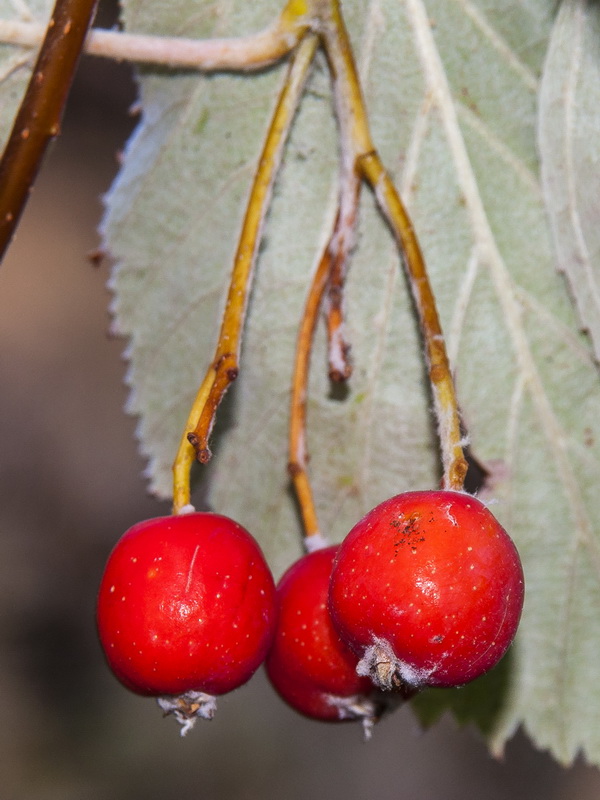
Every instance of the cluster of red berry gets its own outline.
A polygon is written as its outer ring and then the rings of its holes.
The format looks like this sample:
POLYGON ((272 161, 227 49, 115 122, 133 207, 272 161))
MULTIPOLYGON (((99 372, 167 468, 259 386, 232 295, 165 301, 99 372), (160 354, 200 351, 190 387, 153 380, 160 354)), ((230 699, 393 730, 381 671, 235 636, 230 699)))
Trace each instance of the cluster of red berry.
POLYGON ((216 695, 227 693, 246 682, 264 660, 271 684, 292 707, 311 718, 331 721, 361 719, 367 732, 384 711, 423 688, 460 686, 484 674, 500 660, 515 636, 523 602, 523 571, 513 542, 483 503, 465 492, 440 491, 407 492, 383 502, 364 517, 339 546, 324 547, 306 555, 290 567, 276 587, 259 546, 245 529, 226 517, 210 513, 191 513, 139 522, 122 537, 111 554, 101 584, 98 603, 98 632, 111 669, 123 684, 137 693, 158 697, 161 708, 177 717, 185 733, 198 716, 212 718, 216 695))

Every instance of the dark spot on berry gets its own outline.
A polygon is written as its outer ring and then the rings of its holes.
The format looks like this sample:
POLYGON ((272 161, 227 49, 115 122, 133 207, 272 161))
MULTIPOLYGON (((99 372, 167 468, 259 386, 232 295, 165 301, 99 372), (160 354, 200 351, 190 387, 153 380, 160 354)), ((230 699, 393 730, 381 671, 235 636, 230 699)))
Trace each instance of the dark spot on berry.
POLYGON ((395 540, 393 544, 395 552, 393 557, 397 557, 399 548, 405 545, 411 546, 412 551, 415 552, 415 543, 425 541, 423 536, 417 537, 420 532, 419 527, 419 523, 420 519, 417 514, 406 520, 402 517, 392 520, 389 525, 399 529, 400 536, 395 540))

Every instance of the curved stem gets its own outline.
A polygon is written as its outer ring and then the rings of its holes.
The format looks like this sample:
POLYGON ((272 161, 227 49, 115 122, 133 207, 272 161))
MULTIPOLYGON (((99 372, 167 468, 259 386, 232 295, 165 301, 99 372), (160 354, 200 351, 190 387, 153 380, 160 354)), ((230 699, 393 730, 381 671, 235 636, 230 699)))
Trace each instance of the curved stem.
POLYGON ((17 225, 49 142, 59 133, 62 115, 84 40, 95 12, 97 0, 57 0, 51 17, 26 91, 0 162, 0 260, 2 259, 17 225))
POLYGON ((181 510, 190 505, 191 498, 190 483, 190 471, 195 458, 195 452, 187 437, 188 432, 195 424, 208 398, 213 380, 210 370, 206 375, 197 393, 187 418, 183 436, 180 442, 173 466, 173 514, 179 514, 181 510))
MULTIPOLYGON (((207 72, 223 70, 250 71, 264 68, 274 63, 290 53, 306 30, 307 26, 297 3, 289 3, 277 20, 262 31, 243 37, 197 39, 129 33, 99 29, 90 30, 85 41, 84 50, 86 54, 118 60, 168 66, 174 68, 189 68, 207 72)), ((46 28, 38 23, 7 20, 0 20, 0 42, 25 47, 35 47, 41 42, 46 28)))
POLYGON ((332 266, 332 253, 328 244, 322 255, 310 286, 303 313, 297 339, 290 405, 289 450, 288 470, 292 480, 302 517, 305 541, 320 535, 320 531, 310 482, 307 471, 308 457, 306 443, 306 405, 308 374, 314 333, 319 310, 332 266))
POLYGON ((374 146, 369 129, 368 119, 349 39, 340 10, 339 0, 329 0, 327 13, 322 20, 324 44, 331 68, 342 152, 348 160, 352 161, 359 175, 371 185, 375 198, 391 229, 400 248, 414 299, 424 341, 440 441, 443 469, 443 487, 449 489, 462 490, 468 466, 463 454, 460 418, 456 394, 434 296, 421 250, 410 218, 391 179, 383 166, 374 146))
POLYGON ((310 551, 326 545, 327 541, 320 533, 307 466, 308 458, 306 443, 306 402, 309 366, 319 308, 325 297, 328 344, 329 376, 331 380, 342 381, 350 376, 351 368, 348 358, 349 347, 343 337, 343 289, 348 262, 354 242, 361 183, 352 164, 342 158, 340 167, 338 207, 332 233, 323 251, 309 290, 302 317, 297 339, 290 406, 289 455, 288 471, 292 479, 303 521, 305 548, 310 551))
POLYGON ((362 157, 359 162, 362 173, 372 187, 379 206, 402 249, 424 340, 429 377, 434 403, 442 454, 443 473, 442 484, 445 489, 462 490, 468 467, 462 448, 462 435, 456 393, 434 295, 428 277, 426 267, 411 220, 390 177, 376 154, 372 153, 362 157))
POLYGON ((216 410, 229 385, 237 377, 242 334, 256 256, 260 242, 263 224, 284 147, 318 43, 318 38, 310 33, 303 39, 295 53, 273 114, 253 183, 234 261, 234 266, 215 354, 194 402, 173 466, 174 482, 173 508, 175 513, 190 502, 189 474, 194 458, 204 463, 210 459, 208 440, 214 424, 216 410))
MULTIPOLYGON (((308 457, 306 442, 306 405, 310 360, 318 314, 324 297, 331 287, 332 280, 344 273, 356 223, 359 186, 357 180, 345 182, 342 178, 338 209, 332 234, 324 249, 310 286, 298 332, 292 383, 290 410, 288 471, 292 480, 302 518, 305 548, 310 552, 327 545, 326 537, 321 535, 307 467, 308 457)), ((332 317, 328 314, 328 333, 332 317)), ((330 340, 330 364, 332 363, 330 340)))

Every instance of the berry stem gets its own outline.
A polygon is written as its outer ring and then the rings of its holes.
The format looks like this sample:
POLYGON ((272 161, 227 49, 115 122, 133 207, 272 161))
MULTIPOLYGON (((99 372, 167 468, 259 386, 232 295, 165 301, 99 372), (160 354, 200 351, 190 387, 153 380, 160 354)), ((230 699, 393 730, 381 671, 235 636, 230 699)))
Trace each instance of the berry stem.
POLYGON ((49 142, 59 133, 62 115, 85 37, 95 12, 97 0, 57 0, 45 33, 30 80, 0 162, 0 261, 8 247, 25 205, 49 142))
POLYGON ((174 513, 190 502, 189 474, 194 458, 205 464, 210 458, 208 440, 213 427, 217 408, 229 386, 237 376, 243 330, 248 299, 264 221, 284 147, 318 43, 317 37, 310 34, 303 39, 293 57, 271 120, 252 186, 242 227, 215 354, 192 406, 173 466, 173 509, 174 513))
POLYGON ((376 154, 364 154, 360 161, 362 173, 373 189, 377 202, 402 250, 424 341, 428 372, 438 424, 438 433, 441 445, 443 470, 442 489, 462 491, 468 467, 463 451, 463 441, 456 393, 434 295, 428 277, 425 262, 411 220, 389 175, 376 154))
MULTIPOLYGON (((308 456, 306 445, 306 402, 309 366, 317 318, 326 288, 330 282, 332 273, 347 256, 349 251, 342 246, 347 242, 347 237, 341 236, 340 231, 347 223, 341 212, 343 191, 340 197, 340 204, 332 234, 324 249, 310 286, 298 332, 291 393, 289 439, 289 455, 288 470, 294 486, 302 517, 306 549, 311 551, 316 548, 307 540, 320 536, 320 531, 312 491, 307 469, 308 456)), ((358 198, 358 193, 354 190, 351 195, 356 205, 358 198)), ((352 219, 357 218, 354 212, 352 219)))
POLYGON ((330 65, 343 160, 351 161, 359 176, 371 186, 377 203, 388 223, 400 249, 414 299, 424 343, 440 441, 443 469, 442 488, 461 491, 468 466, 463 454, 460 418, 456 394, 435 299, 419 244, 410 218, 391 179, 385 169, 372 141, 366 109, 347 31, 341 13, 339 0, 330 0, 322 17, 322 39, 330 65))
POLYGON ((179 514, 183 508, 191 504, 190 477, 190 471, 195 458, 195 450, 188 440, 187 435, 188 430, 193 427, 208 399, 213 380, 212 372, 208 371, 197 393, 189 413, 186 423, 183 436, 180 442, 173 466, 173 514, 179 514))
POLYGON ((330 273, 332 261, 332 255, 327 245, 312 279, 298 332, 291 393, 289 436, 289 454, 288 471, 294 487, 302 518, 305 541, 320 534, 320 530, 307 468, 308 457, 306 445, 306 406, 308 373, 313 340, 318 313, 330 273))
POLYGON ((340 168, 338 207, 332 233, 323 251, 309 289, 298 333, 293 375, 290 411, 288 471, 291 477, 301 513, 304 532, 304 545, 309 552, 327 545, 327 540, 320 533, 313 495, 307 468, 308 458, 306 443, 306 404, 309 367, 318 312, 325 294, 326 302, 327 329, 329 341, 329 377, 334 380, 345 380, 350 374, 350 366, 347 357, 349 348, 343 339, 342 294, 347 265, 354 240, 361 184, 352 165, 342 158, 340 168), (335 304, 331 299, 335 294, 335 304))

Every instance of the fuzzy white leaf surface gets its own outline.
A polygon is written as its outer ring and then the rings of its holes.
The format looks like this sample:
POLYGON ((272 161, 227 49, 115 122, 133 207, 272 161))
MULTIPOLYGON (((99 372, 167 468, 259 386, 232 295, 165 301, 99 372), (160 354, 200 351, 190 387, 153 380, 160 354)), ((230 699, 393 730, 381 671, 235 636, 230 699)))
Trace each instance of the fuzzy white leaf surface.
MULTIPOLYGON (((597 487, 600 452, 600 382, 589 341, 582 333, 562 276, 557 271, 539 175, 536 145, 537 89, 553 21, 553 4, 544 0, 436 0, 347 0, 343 5, 360 68, 375 140, 408 205, 430 270, 474 455, 489 472, 485 496, 495 500, 494 511, 515 539, 525 564, 526 602, 520 632, 497 686, 493 708, 479 704, 476 685, 428 701, 455 706, 460 719, 476 719, 496 753, 519 725, 565 764, 581 750, 592 761, 600 762, 600 686, 595 673, 600 654, 600 496, 597 487)), ((103 231, 116 263, 113 279, 115 328, 128 339, 130 412, 140 415, 139 434, 152 488, 160 496, 170 495, 171 465, 192 398, 211 358, 243 209, 283 67, 254 76, 211 76, 146 69, 140 72, 142 119, 126 150, 124 166, 109 195, 103 231)), ((242 523, 259 539, 277 575, 300 553, 299 524, 286 473, 289 391, 296 332, 311 273, 334 216, 337 146, 327 70, 319 58, 294 127, 267 222, 248 317, 240 375, 222 407, 210 466, 202 472, 197 496, 242 523)), ((310 467, 323 532, 336 542, 376 503, 399 491, 437 486, 440 468, 421 343, 397 251, 367 192, 363 193, 360 232, 347 287, 347 325, 355 369, 346 396, 334 396, 327 380, 322 325, 313 354, 308 408, 310 467)), ((124 14, 127 29, 201 36, 242 35, 267 25, 280 3, 126 0, 124 14)))
POLYGON ((542 185, 551 223, 559 267, 565 274, 576 302, 582 325, 588 330, 593 343, 596 359, 600 358, 600 197, 600 40, 600 7, 585 0, 566 0, 561 5, 549 46, 540 94, 539 133, 542 185))

